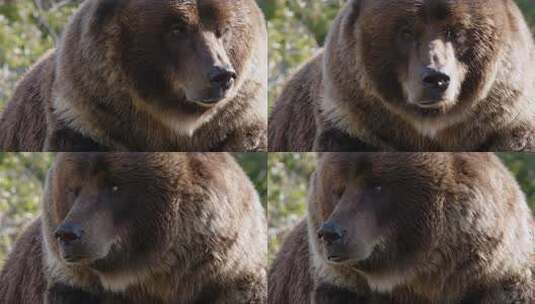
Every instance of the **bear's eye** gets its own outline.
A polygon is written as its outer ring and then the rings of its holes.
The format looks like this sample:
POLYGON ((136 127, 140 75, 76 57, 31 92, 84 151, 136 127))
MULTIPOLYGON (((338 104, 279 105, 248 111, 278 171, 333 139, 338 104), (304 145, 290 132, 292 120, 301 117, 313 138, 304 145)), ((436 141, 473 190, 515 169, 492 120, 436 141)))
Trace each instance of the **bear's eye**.
POLYGON ((111 187, 111 191, 114 193, 119 191, 120 190, 119 186, 115 185, 112 185, 111 187))
POLYGON ((173 24, 171 27, 170 32, 173 36, 181 36, 186 32, 186 28, 184 24, 178 23, 177 24, 173 24))
POLYGON ((372 183, 369 185, 369 189, 374 193, 382 193, 384 189, 384 186, 382 184, 376 183, 372 183))
POLYGON ((217 38, 221 38, 228 35, 230 32, 230 27, 226 26, 221 28, 220 28, 216 30, 216 34, 217 38))
POLYGON ((445 31, 445 33, 446 39, 450 41, 454 41, 458 40, 460 35, 458 34, 460 33, 455 30, 456 29, 450 28, 445 31))
POLYGON ((449 40, 457 43, 458 44, 463 45, 466 43, 467 39, 467 32, 468 31, 460 29, 462 30, 449 30, 446 34, 447 39, 449 39, 449 40))
POLYGON ((411 28, 407 27, 403 27, 400 31, 400 36, 402 40, 407 41, 412 41, 414 38, 415 34, 413 30, 411 28))
POLYGON ((337 199, 341 198, 345 190, 345 187, 336 187, 332 189, 333 196, 337 199))
POLYGON ((68 190, 69 194, 74 198, 77 198, 78 197, 81 190, 81 188, 79 187, 69 187, 68 190))

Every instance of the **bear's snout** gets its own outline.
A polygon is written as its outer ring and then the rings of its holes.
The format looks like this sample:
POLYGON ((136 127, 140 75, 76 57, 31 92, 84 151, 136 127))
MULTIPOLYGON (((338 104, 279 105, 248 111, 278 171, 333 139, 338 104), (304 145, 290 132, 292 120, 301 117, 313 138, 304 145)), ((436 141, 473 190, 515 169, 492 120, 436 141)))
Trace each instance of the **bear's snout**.
POLYGON ((83 250, 82 246, 83 242, 84 231, 81 226, 71 223, 63 223, 58 227, 54 233, 54 237, 58 240, 61 253, 62 257, 68 262, 77 262, 83 258, 83 250))
POLYGON ((326 258, 331 262, 335 263, 339 263, 343 262, 348 259, 348 257, 345 239, 346 232, 343 227, 332 221, 328 221, 323 223, 318 231, 318 239, 323 242, 325 249, 326 258))
POLYGON ((321 225, 321 226, 318 232, 318 237, 319 239, 324 241, 328 246, 335 244, 335 243, 343 241, 343 239, 345 232, 342 227, 335 223, 336 222, 328 221, 321 225))
POLYGON ((61 224, 56 230, 54 234, 55 238, 59 240, 61 242, 68 244, 77 241, 81 240, 82 237, 84 232, 79 225, 67 223, 68 224, 61 224))
POLYGON ((431 69, 427 69, 422 76, 422 81, 425 89, 428 93, 428 95, 437 95, 442 94, 448 89, 451 80, 450 76, 443 72, 437 70, 431 69))
POLYGON ((232 67, 228 66, 223 67, 213 66, 208 75, 211 83, 218 88, 225 92, 229 90, 233 85, 234 81, 237 77, 237 75, 235 71, 232 67))

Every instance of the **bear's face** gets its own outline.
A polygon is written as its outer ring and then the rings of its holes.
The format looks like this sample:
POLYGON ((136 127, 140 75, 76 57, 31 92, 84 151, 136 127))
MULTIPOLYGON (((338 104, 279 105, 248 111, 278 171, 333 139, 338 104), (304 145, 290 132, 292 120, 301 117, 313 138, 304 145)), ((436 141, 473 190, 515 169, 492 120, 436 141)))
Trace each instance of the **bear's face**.
POLYGON ((58 257, 67 265, 89 267, 102 272, 111 272, 118 269, 129 268, 151 257, 154 253, 154 247, 163 252, 170 247, 174 224, 177 217, 178 203, 174 190, 177 186, 172 184, 174 173, 167 172, 162 164, 155 160, 156 156, 134 153, 126 157, 120 154, 95 154, 76 153, 58 155, 49 183, 50 199, 45 208, 48 214, 48 225, 53 242, 52 247, 58 257))
POLYGON ((315 189, 310 198, 311 229, 321 258, 329 264, 335 265, 347 265, 366 273, 375 274, 395 271, 398 265, 411 265, 423 254, 432 247, 432 242, 437 239, 443 219, 442 208, 444 197, 441 186, 447 163, 440 154, 430 155, 341 153, 333 153, 322 156, 313 181, 315 189))
POLYGON ((231 98, 237 93, 237 88, 241 82, 245 64, 251 53, 249 46, 253 26, 247 11, 239 8, 242 1, 220 0, 205 0, 191 1, 175 0, 171 1, 163 0, 150 1, 142 0, 130 0, 117 14, 120 26, 120 39, 115 47, 124 71, 132 81, 138 93, 144 102, 148 102, 160 109, 175 109, 178 103, 200 106, 204 108, 213 106, 231 98))
POLYGON ((503 37, 502 30, 507 16, 493 5, 489 5, 487 1, 449 1, 443 0, 429 1, 401 0, 391 1, 381 0, 379 1, 360 1, 360 13, 358 25, 352 25, 352 33, 362 44, 358 56, 362 56, 362 61, 366 74, 370 77, 376 92, 388 106, 413 116, 429 118, 437 117, 471 105, 487 95, 491 83, 495 80, 499 49, 503 37))

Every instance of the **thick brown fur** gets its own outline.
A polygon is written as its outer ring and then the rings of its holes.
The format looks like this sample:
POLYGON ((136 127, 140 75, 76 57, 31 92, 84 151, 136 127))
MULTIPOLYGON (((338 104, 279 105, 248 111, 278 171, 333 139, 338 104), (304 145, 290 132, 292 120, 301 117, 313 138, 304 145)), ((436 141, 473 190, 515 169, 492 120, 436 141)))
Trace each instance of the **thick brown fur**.
POLYGON ((59 155, 49 173, 43 200, 43 214, 18 240, 0 275, 0 296, 2 303, 11 304, 109 303, 190 304, 215 303, 219 304, 252 303, 258 304, 267 302, 266 260, 267 256, 265 214, 253 185, 231 156, 221 153, 132 153, 75 153, 59 155), (56 231, 64 225, 79 225, 83 231, 77 256, 65 253, 70 249, 58 237, 56 231))
POLYGON ((529 304, 535 302, 535 227, 532 214, 516 181, 495 155, 487 154, 465 153, 448 154, 444 153, 408 154, 327 153, 322 155, 310 184, 307 221, 300 223, 286 239, 271 268, 269 275, 269 304, 392 304, 514 304, 529 304), (319 235, 321 225, 328 222, 335 223, 343 228, 343 245, 334 251, 319 235), (330 259, 335 251, 338 260, 330 259))
MULTIPOLYGON (((343 7, 333 24, 324 49, 291 78, 275 105, 270 119, 269 138, 270 151, 461 151, 506 151, 535 150, 535 74, 530 67, 535 65, 535 49, 531 33, 517 5, 511 0, 499 0, 490 5, 485 1, 429 1, 405 0, 388 1, 352 0, 343 7), (405 26, 426 26, 440 35, 444 23, 453 28, 459 27, 453 46, 457 70, 462 82, 456 87, 457 97, 433 109, 420 108, 409 102, 402 79, 416 76, 407 74, 409 58, 399 44, 405 26), (433 21, 433 12, 447 10, 446 20, 433 21)), ((449 46, 450 41, 443 40, 449 46)))
POLYGON ((43 260, 42 244, 41 223, 39 220, 31 224, 19 238, 15 244, 10 255, 3 265, 5 265, 0 276, 0 294, 4 303, 8 304, 31 303, 42 303, 44 294, 46 289, 46 281, 44 277, 42 264, 39 262, 43 260), (22 268, 26 271, 24 273, 20 272, 22 268))
POLYGON ((84 2, 66 27, 57 49, 46 55, 23 77, 0 119, 0 149, 10 151, 254 151, 267 150, 267 35, 263 15, 254 0, 200 0, 186 3, 182 1, 104 0, 91 0, 84 2), (208 77, 211 68, 216 66, 229 67, 237 73, 230 91, 219 97, 212 97, 208 77), (217 102, 200 103, 204 98, 216 98, 217 102))

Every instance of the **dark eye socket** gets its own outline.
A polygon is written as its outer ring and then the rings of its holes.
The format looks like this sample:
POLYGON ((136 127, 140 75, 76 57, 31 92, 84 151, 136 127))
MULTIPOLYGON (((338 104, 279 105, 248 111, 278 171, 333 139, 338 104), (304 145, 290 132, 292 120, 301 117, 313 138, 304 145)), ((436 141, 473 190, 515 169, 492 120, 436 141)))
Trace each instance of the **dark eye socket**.
POLYGON ((369 189, 374 193, 382 193, 384 190, 384 185, 382 183, 376 182, 370 182, 369 186, 368 184, 368 189, 369 189))
POLYGON ((110 188, 113 194, 114 193, 115 193, 119 191, 120 189, 121 188, 117 185, 113 184, 110 188))
POLYGON ((451 41, 462 42, 464 39, 465 34, 466 36, 467 31, 460 26, 456 26, 454 27, 450 27, 445 30, 444 34, 447 40, 451 41))
POLYGON ((402 27, 399 33, 401 38, 406 41, 409 41, 414 39, 415 34, 412 28, 408 27, 402 27))
POLYGON ((446 29, 445 34, 446 38, 451 41, 459 39, 458 38, 458 33, 455 29, 451 28, 447 28, 449 29, 446 29))
POLYGON ((332 192, 334 196, 338 199, 338 198, 342 197, 343 194, 345 190, 345 187, 336 187, 332 189, 332 192))
POLYGON ((176 23, 172 25, 170 29, 170 33, 174 36, 179 36, 183 35, 186 31, 186 26, 182 23, 176 23))
POLYGON ((223 26, 225 27, 218 28, 215 33, 218 38, 221 38, 225 36, 230 33, 231 28, 227 26, 223 26))
POLYGON ((74 198, 78 197, 81 190, 81 187, 75 186, 77 187, 70 187, 68 190, 70 194, 74 196, 74 198))

